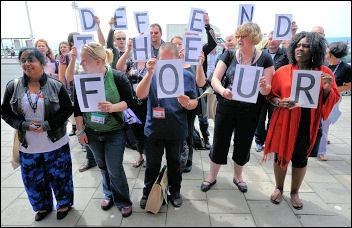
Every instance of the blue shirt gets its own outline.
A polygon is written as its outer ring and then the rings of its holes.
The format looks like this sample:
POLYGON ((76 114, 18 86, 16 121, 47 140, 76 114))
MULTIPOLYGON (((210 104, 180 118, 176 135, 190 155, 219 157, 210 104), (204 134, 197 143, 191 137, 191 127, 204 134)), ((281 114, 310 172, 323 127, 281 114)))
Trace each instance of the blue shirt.
MULTIPOLYGON (((144 134, 148 137, 158 138, 163 139, 185 139, 187 135, 188 129, 186 109, 181 106, 176 97, 174 98, 163 98, 158 101, 157 94, 156 78, 156 74, 154 73, 152 80, 148 97, 146 122, 144 130, 144 134), (153 113, 153 108, 157 108, 160 103, 160 107, 165 109, 165 119, 158 119, 152 117, 153 113)), ((194 75, 190 72, 186 70, 183 70, 184 78, 184 91, 186 95, 192 99, 197 98, 196 89, 196 84, 194 75)))

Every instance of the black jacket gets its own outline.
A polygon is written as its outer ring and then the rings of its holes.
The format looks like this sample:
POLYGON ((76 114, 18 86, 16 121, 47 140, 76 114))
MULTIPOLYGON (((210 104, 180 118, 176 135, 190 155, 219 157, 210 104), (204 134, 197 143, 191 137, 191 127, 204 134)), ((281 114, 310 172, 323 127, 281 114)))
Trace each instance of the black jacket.
MULTIPOLYGON (((47 131, 48 137, 52 142, 55 142, 62 138, 66 133, 66 128, 67 120, 73 112, 73 109, 71 101, 63 83, 57 79, 50 76, 44 73, 39 82, 44 99, 44 121, 41 125, 44 131, 47 131)), ((14 80, 12 80, 7 84, 1 107, 1 118, 12 127, 18 130, 19 141, 20 141, 23 147, 27 148, 28 144, 25 138, 26 131, 29 131, 30 121, 26 121, 21 105, 21 101, 28 88, 27 89, 28 81, 28 76, 24 74, 24 76, 19 79, 15 92, 14 89, 14 80)))
MULTIPOLYGON (((289 64, 289 60, 287 56, 287 50, 284 48, 279 48, 274 57, 273 62, 274 60, 274 66, 276 72, 280 67, 281 67, 289 64)), ((270 54, 271 53, 267 50, 269 49, 266 49, 262 51, 270 54)))

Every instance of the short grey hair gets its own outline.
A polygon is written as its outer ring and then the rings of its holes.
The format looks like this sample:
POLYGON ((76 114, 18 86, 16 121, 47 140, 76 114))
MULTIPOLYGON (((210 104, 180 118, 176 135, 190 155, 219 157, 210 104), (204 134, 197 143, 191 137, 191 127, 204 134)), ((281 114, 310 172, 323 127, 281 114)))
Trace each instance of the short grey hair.
POLYGON ((179 53, 178 49, 176 45, 170 42, 166 42, 164 43, 160 46, 160 50, 170 50, 174 52, 176 57, 180 54, 179 53))

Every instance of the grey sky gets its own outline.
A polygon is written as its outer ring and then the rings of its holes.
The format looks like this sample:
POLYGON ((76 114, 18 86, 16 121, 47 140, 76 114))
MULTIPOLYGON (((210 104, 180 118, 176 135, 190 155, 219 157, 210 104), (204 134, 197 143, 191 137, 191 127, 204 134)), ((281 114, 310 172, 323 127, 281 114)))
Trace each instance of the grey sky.
MULTIPOLYGON (((319 25, 324 26, 327 37, 351 37, 351 2, 347 1, 342 2, 334 1, 327 2, 323 1, 316 2, 302 1, 297 2, 273 1, 228 1, 224 2, 220 1, 204 2, 181 1, 163 2, 142 1, 130 2, 116 1, 112 2, 96 1, 91 2, 79 1, 77 3, 79 7, 89 7, 94 8, 96 15, 101 19, 101 27, 105 37, 107 36, 109 29, 108 21, 113 14, 115 9, 121 6, 126 6, 129 30, 126 33, 128 37, 136 36, 137 32, 133 16, 133 11, 149 11, 150 19, 150 23, 159 23, 164 30, 163 39, 166 39, 166 24, 187 24, 191 8, 200 8, 205 10, 209 13, 210 23, 219 27, 223 38, 227 35, 235 31, 237 23, 239 4, 255 4, 253 21, 259 25, 263 33, 268 33, 274 29, 275 18, 275 14, 293 14, 293 18, 296 22, 298 26, 298 31, 310 31, 314 26, 319 25)), ((28 4, 32 24, 33 34, 36 39, 43 38, 51 42, 59 42, 67 39, 69 33, 76 30, 76 21, 74 11, 72 8, 72 1, 63 2, 47 1, 30 2, 28 4)), ((18 37, 29 37, 30 34, 26 10, 24 1, 13 2, 1 1, 1 38, 18 37)))

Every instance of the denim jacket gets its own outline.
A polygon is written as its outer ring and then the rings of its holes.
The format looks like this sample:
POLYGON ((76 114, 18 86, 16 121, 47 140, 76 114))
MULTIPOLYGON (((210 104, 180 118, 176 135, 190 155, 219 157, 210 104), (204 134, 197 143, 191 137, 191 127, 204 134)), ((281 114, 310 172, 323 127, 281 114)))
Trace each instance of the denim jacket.
MULTIPOLYGON (((62 82, 44 73, 40 81, 40 86, 44 99, 44 120, 41 124, 43 131, 47 131, 48 137, 52 142, 55 142, 62 138, 66 133, 67 120, 73 112, 73 107, 68 94, 62 82)), ((22 99, 28 88, 28 77, 25 73, 19 80, 15 92, 14 89, 14 80, 12 80, 7 84, 2 104, 1 105, 1 118, 5 120, 9 125, 18 130, 18 134, 19 140, 23 147, 27 148, 28 144, 25 138, 26 131, 30 130, 29 126, 31 121, 25 121, 25 116, 21 107, 22 99)))

